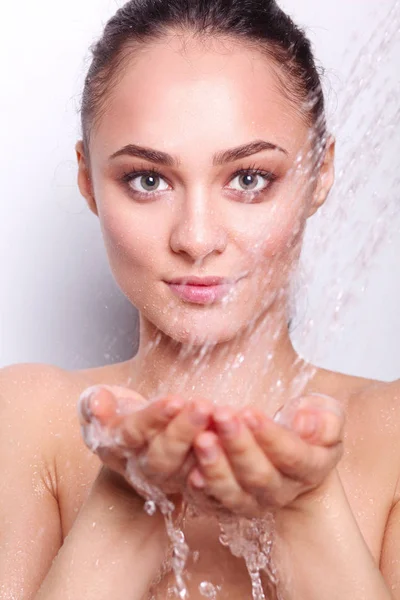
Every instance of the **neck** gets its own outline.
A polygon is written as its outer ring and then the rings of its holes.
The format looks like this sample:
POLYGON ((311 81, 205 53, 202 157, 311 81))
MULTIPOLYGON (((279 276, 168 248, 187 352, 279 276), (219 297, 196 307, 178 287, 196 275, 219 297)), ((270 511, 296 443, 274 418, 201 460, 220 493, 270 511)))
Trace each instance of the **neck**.
POLYGON ((196 347, 174 341, 141 317, 140 322, 140 344, 138 353, 132 360, 130 366, 130 386, 147 398, 157 397, 171 393, 179 395, 189 400, 195 397, 210 398, 215 404, 228 404, 237 406, 257 405, 265 409, 268 414, 272 414, 286 401, 303 393, 314 374, 314 369, 299 357, 294 349, 289 336, 286 311, 278 307, 269 307, 267 313, 261 316, 254 325, 227 342, 196 347))

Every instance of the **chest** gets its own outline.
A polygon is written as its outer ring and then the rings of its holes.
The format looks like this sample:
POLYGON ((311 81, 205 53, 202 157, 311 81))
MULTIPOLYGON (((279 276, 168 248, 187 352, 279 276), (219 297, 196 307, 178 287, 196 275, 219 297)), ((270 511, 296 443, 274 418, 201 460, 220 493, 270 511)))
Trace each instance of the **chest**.
MULTIPOLYGON (((220 531, 218 525, 213 519, 190 516, 186 518, 182 527, 190 550, 187 566, 187 583, 191 599, 214 598, 221 600, 229 599, 233 600, 252 597, 250 578, 243 559, 233 556, 229 549, 220 543, 220 531)), ((386 469, 384 456, 373 452, 368 459, 353 450, 347 449, 339 465, 339 473, 351 508, 366 542, 378 565, 386 523, 391 504, 393 489, 390 470, 386 469)), ((64 540, 72 527, 78 512, 88 493, 100 466, 99 458, 86 452, 81 458, 79 466, 64 472, 60 508, 64 540)), ((160 578, 151 595, 152 600, 164 600, 177 597, 173 594, 174 578, 171 572, 165 572, 160 578)), ((268 581, 264 580, 264 589, 268 588, 268 581)))

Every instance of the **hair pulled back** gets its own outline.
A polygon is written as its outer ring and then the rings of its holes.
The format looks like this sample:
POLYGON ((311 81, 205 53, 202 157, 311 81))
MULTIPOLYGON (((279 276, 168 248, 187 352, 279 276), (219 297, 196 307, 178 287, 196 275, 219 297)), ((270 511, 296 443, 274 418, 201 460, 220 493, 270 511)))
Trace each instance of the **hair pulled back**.
POLYGON ((277 4, 274 0, 129 0, 106 24, 102 37, 91 48, 93 59, 84 84, 81 112, 82 134, 85 152, 88 157, 90 133, 106 107, 111 90, 123 73, 125 63, 143 44, 158 40, 171 31, 188 32, 198 37, 209 38, 216 36, 238 40, 251 44, 274 60, 282 75, 279 79, 290 100, 296 104, 319 140, 324 139, 326 134, 325 103, 319 74, 314 59, 310 42, 305 34, 277 4))

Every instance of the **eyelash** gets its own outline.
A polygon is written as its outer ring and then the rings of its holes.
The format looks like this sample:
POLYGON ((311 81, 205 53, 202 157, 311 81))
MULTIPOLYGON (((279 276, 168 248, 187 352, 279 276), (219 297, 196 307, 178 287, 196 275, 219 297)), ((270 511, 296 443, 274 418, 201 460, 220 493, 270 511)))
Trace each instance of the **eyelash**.
MULTIPOLYGON (((278 177, 274 173, 258 168, 255 164, 249 167, 241 166, 233 175, 230 181, 233 181, 237 176, 244 175, 260 176, 269 183, 264 189, 257 191, 247 191, 240 192, 236 190, 230 190, 241 195, 247 195, 252 194, 256 199, 266 194, 278 177)), ((124 173, 120 180, 127 188, 129 193, 134 197, 149 198, 163 192, 153 192, 143 193, 132 189, 129 185, 135 178, 146 176, 153 176, 160 177, 165 180, 167 179, 158 171, 152 168, 143 167, 143 169, 134 170, 124 173)))

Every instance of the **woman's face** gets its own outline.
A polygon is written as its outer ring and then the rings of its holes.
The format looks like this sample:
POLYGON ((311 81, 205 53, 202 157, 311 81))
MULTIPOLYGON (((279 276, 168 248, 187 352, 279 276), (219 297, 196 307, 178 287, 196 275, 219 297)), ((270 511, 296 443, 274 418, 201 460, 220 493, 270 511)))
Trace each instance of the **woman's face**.
POLYGON ((283 299, 280 292, 286 290, 292 267, 297 263, 306 219, 325 198, 331 184, 329 177, 320 175, 319 185, 310 185, 307 159, 309 130, 304 119, 282 92, 272 63, 256 51, 230 42, 214 41, 206 47, 198 42, 188 41, 183 51, 179 36, 172 36, 162 42, 148 46, 135 56, 114 89, 106 111, 92 135, 90 144, 91 186, 79 143, 77 147, 80 167, 79 184, 93 211, 98 214, 112 271, 120 288, 146 319, 175 340, 186 343, 221 342, 231 339, 283 299), (214 277, 229 280, 224 286, 208 287, 173 285, 172 280, 214 277))

